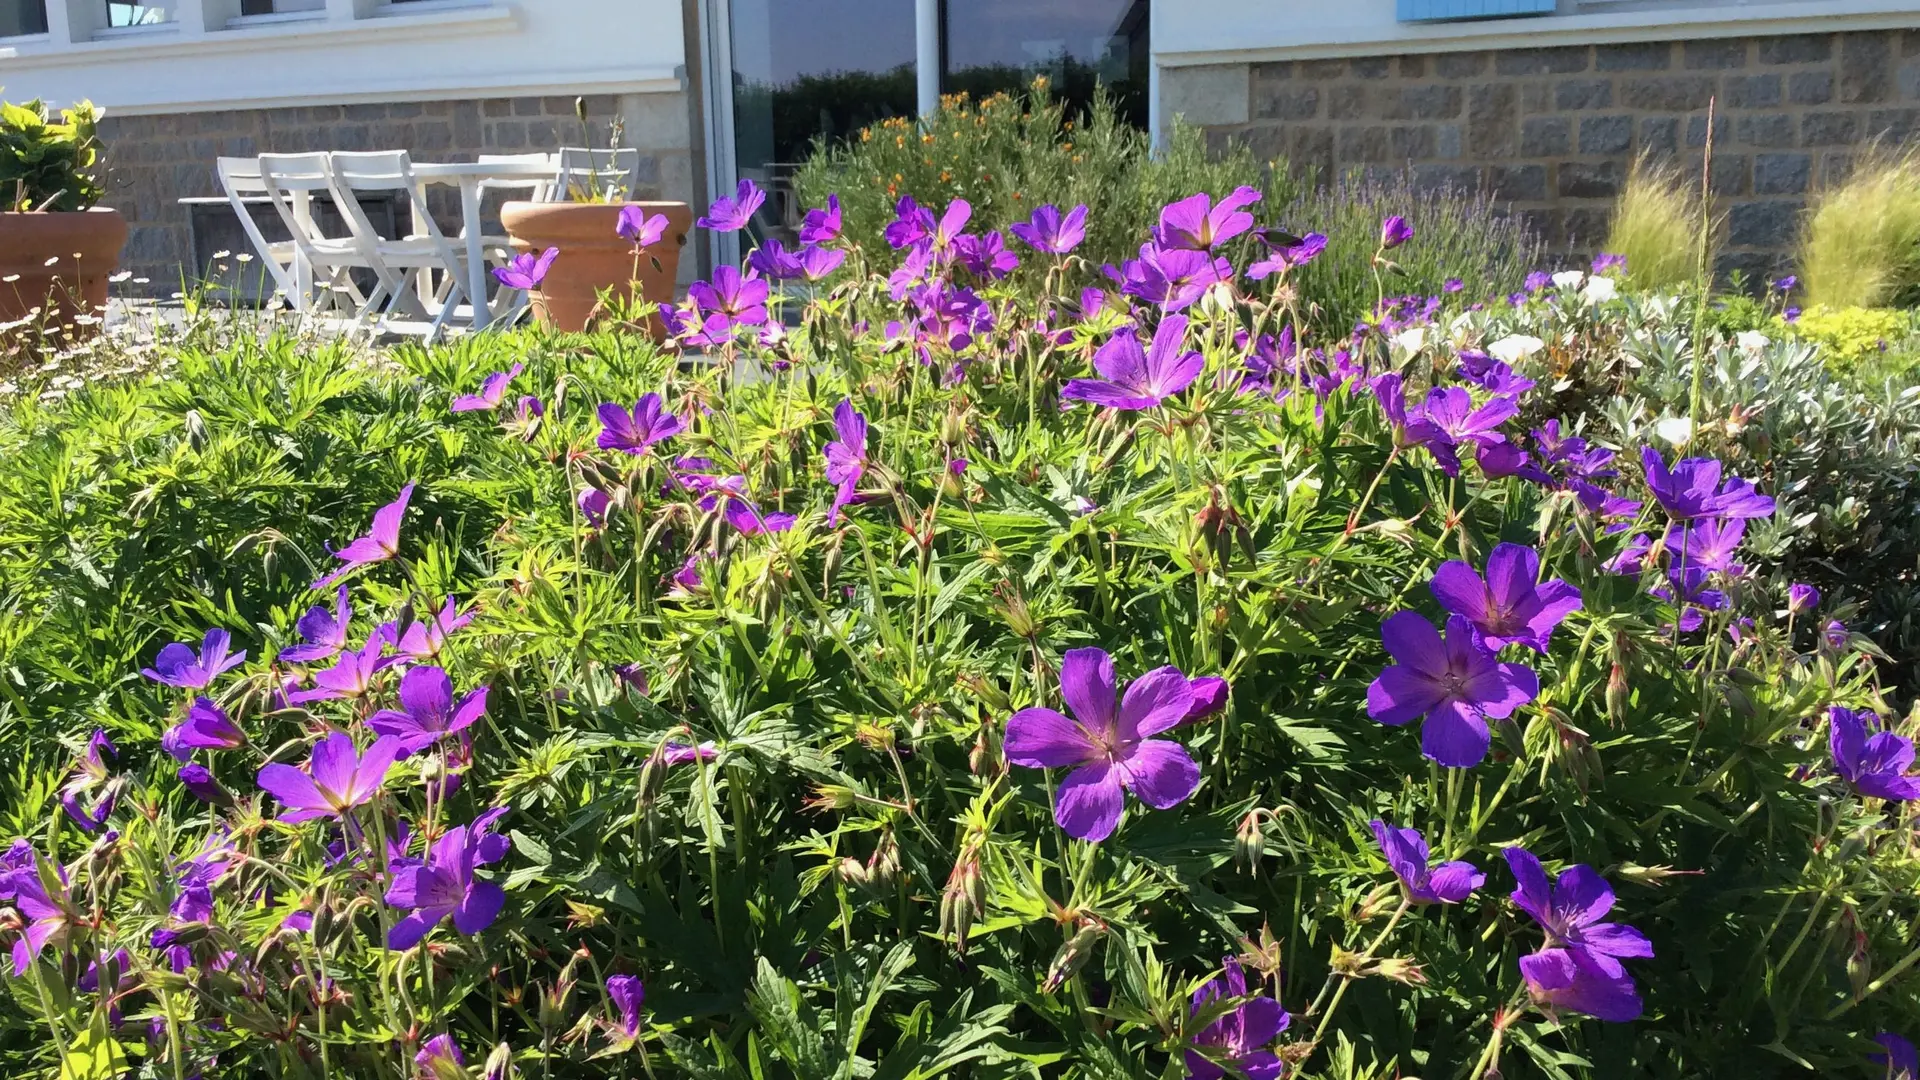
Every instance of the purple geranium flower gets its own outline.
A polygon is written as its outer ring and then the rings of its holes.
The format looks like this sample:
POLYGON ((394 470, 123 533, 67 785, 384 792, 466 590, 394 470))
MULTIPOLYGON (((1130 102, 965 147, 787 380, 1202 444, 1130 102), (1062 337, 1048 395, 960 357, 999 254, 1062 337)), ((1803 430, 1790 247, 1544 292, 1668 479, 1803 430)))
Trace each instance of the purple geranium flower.
POLYGON ((664 236, 668 223, 666 216, 662 214, 648 215, 644 206, 637 204, 623 206, 616 224, 616 232, 618 236, 633 243, 636 249, 644 249, 658 243, 664 236))
POLYGON ((441 1034, 428 1039, 415 1056, 415 1064, 427 1078, 436 1078, 442 1075, 440 1068, 442 1063, 453 1068, 456 1074, 464 1074, 464 1058, 457 1044, 450 1034, 441 1034))
POLYGON ((1380 232, 1380 247, 1384 250, 1390 250, 1399 247, 1412 239, 1416 233, 1413 228, 1401 215, 1392 215, 1383 220, 1380 232))
POLYGON ((499 282, 507 287, 530 291, 537 289, 543 282, 560 251, 559 247, 550 247, 536 257, 531 251, 518 254, 505 266, 493 268, 492 273, 499 282))
POLYGON ((451 678, 437 665, 412 668, 401 679, 397 693, 401 710, 382 710, 369 717, 366 724, 377 734, 398 739, 402 757, 426 748, 445 736, 465 731, 485 714, 488 690, 485 686, 470 691, 455 702, 451 678))
POLYGON ((1624 254, 1600 253, 1595 256, 1590 265, 1590 272, 1595 275, 1602 275, 1614 271, 1625 273, 1628 258, 1624 254))
POLYGON ((1166 206, 1161 211, 1158 227, 1153 230, 1154 241, 1163 248, 1208 251, 1252 228, 1255 219, 1243 209, 1262 199, 1259 191, 1243 185, 1214 205, 1206 192, 1200 192, 1166 206))
POLYGON ((288 705, 300 705, 314 701, 362 697, 370 691, 375 677, 387 664, 384 658, 385 649, 394 642, 394 626, 390 623, 376 628, 359 650, 346 649, 341 652, 333 666, 313 673, 314 688, 308 690, 296 691, 287 695, 288 705))
POLYGON ((629 1040, 637 1038, 641 1024, 640 1010, 644 1000, 644 985, 638 976, 622 974, 608 977, 605 983, 607 996, 619 1013, 618 1030, 629 1040))
POLYGON ((595 487, 589 486, 581 489, 577 497, 577 505, 587 522, 590 529, 599 530, 605 528, 611 505, 611 498, 606 492, 595 487))
POLYGON ((311 607, 296 623, 296 628, 305 644, 291 647, 278 654, 282 662, 303 664, 330 659, 347 646, 352 611, 347 585, 341 585, 337 592, 335 609, 331 611, 322 606, 311 607))
POLYGON ((1139 259, 1127 260, 1121 268, 1105 267, 1104 272, 1119 284, 1122 292, 1160 306, 1166 313, 1178 312, 1196 301, 1215 283, 1230 280, 1233 274, 1232 265, 1227 259, 1210 255, 1206 252, 1180 248, 1165 248, 1153 243, 1141 246, 1139 259))
POLYGON ((1655 584, 1649 591, 1650 595, 1669 602, 1679 609, 1677 627, 1682 632, 1690 632, 1698 629, 1704 622, 1705 612, 1724 609, 1729 604, 1725 593, 1710 587, 1709 571, 1697 566, 1683 567, 1675 566, 1670 569, 1666 578, 1655 584))
POLYGON ((766 301, 769 294, 768 282, 751 271, 745 274, 731 264, 715 267, 711 282, 696 281, 689 288, 689 297, 701 311, 721 315, 730 326, 759 326, 767 321, 766 301))
POLYGON ((1744 566, 1733 561, 1744 534, 1745 520, 1737 518, 1728 519, 1708 518, 1688 522, 1681 526, 1670 527, 1665 537, 1665 548, 1676 566, 1729 574, 1737 576, 1744 572, 1744 566))
POLYGON ((1428 718, 1422 732, 1422 754, 1445 767, 1470 768, 1483 760, 1491 740, 1485 720, 1504 718, 1539 694, 1537 674, 1523 665, 1502 663, 1482 644, 1471 622, 1459 615, 1449 617, 1445 638, 1420 614, 1403 610, 1382 622, 1382 640, 1396 663, 1386 667, 1368 688, 1368 715, 1379 722, 1397 727, 1425 714, 1428 718))
POLYGON ((379 791, 392 764, 400 754, 401 742, 393 737, 380 737, 360 755, 349 735, 337 731, 314 746, 308 772, 277 762, 262 767, 257 778, 259 786, 288 807, 279 820, 295 823, 322 817, 343 817, 350 809, 368 802, 379 791))
POLYGON ((425 618, 412 621, 402 634, 396 624, 383 624, 389 638, 394 640, 395 648, 401 654, 419 661, 435 661, 443 651, 448 636, 470 624, 474 616, 472 610, 460 611, 457 600, 449 596, 435 613, 425 618))
POLYGON ((714 760, 720 755, 716 744, 712 739, 695 745, 690 745, 673 741, 664 742, 662 749, 662 759, 668 765, 688 764, 693 762, 714 760))
POLYGON ((850 399, 843 399, 834 412, 837 438, 825 444, 826 479, 836 486, 836 493, 830 513, 829 525, 837 524, 841 509, 853 501, 858 484, 866 469, 868 425, 866 418, 855 409, 850 399))
POLYGON ((180 762, 188 762, 194 749, 235 749, 245 744, 246 736, 212 699, 199 695, 191 704, 184 719, 167 730, 162 737, 162 749, 180 762))
POLYGON ((1144 349, 1135 330, 1128 328, 1116 333, 1094 353, 1093 366, 1102 379, 1073 379, 1062 390, 1062 398, 1123 410, 1141 410, 1156 407, 1167 398, 1184 390, 1199 375, 1205 361, 1199 351, 1182 351, 1188 322, 1185 316, 1171 315, 1163 319, 1156 331, 1150 348, 1144 349))
POLYGON ((230 637, 227 631, 215 628, 206 632, 199 655, 187 644, 172 643, 162 648, 157 655, 153 667, 142 669, 142 674, 154 681, 179 688, 196 689, 207 687, 215 677, 244 662, 247 654, 243 651, 229 655, 230 637))
POLYGON ((782 281, 800 276, 801 271, 797 254, 788 252, 779 239, 769 239, 750 254, 746 263, 750 269, 771 280, 782 281))
POLYGON ((1421 834, 1413 828, 1394 828, 1374 819, 1369 825, 1390 867, 1406 889, 1409 897, 1416 904, 1459 903, 1485 882, 1485 875, 1471 864, 1461 861, 1446 862, 1437 867, 1429 868, 1429 848, 1421 834))
POLYGON ((1870 1055, 1869 1060, 1886 1069, 1886 1080, 1920 1080, 1920 1052, 1910 1040, 1888 1031, 1875 1035, 1874 1039, 1884 1050, 1870 1055))
POLYGON ((829 243, 838 238, 842 228, 842 207, 837 193, 829 193, 826 209, 808 209, 798 232, 798 240, 805 245, 817 245, 829 243))
POLYGON ((931 210, 920 206, 910 195, 903 195, 896 204, 896 219, 883 230, 883 237, 894 250, 901 250, 916 245, 930 234, 935 224, 931 210))
POLYGON ((1088 206, 1080 204, 1063 216, 1053 204, 1036 207, 1027 221, 1011 224, 1008 231, 1035 250, 1052 255, 1068 254, 1084 240, 1088 206))
POLYGON ((1257 234, 1270 252, 1267 258, 1256 261, 1248 267, 1246 276, 1252 280, 1261 280, 1276 273, 1283 274, 1305 266, 1321 254, 1327 246, 1328 238, 1322 233, 1310 233, 1298 238, 1286 237, 1285 242, 1278 242, 1264 232, 1257 234))
POLYGON ((1755 491, 1751 482, 1732 476, 1722 484, 1722 463, 1712 458, 1692 458, 1677 460, 1670 471, 1660 453, 1651 447, 1642 447, 1642 458, 1647 484, 1654 497, 1674 520, 1714 517, 1753 518, 1770 516, 1775 508, 1774 500, 1755 491))
POLYGON ((1230 686, 1226 679, 1214 676, 1189 679, 1191 704, 1182 722, 1191 722, 1223 711, 1226 707, 1230 692, 1230 686))
POLYGON ((846 249, 809 245, 800 249, 794 256, 794 265, 799 275, 812 283, 818 283, 829 276, 842 265, 847 255, 846 249))
POLYGON ((1520 644, 1545 655, 1552 630, 1572 612, 1581 609, 1580 590, 1561 578, 1539 584, 1540 555, 1531 548, 1504 542, 1491 551, 1484 580, 1467 562, 1456 560, 1441 565, 1430 582, 1430 591, 1449 613, 1467 618, 1485 646, 1496 652, 1508 644, 1520 644))
POLYGON ((1628 1022, 1641 1014, 1641 1004, 1633 983, 1620 962, 1622 958, 1650 958, 1655 954, 1650 942, 1634 927, 1600 921, 1615 904, 1615 893, 1600 875, 1585 865, 1570 866, 1551 885, 1539 860, 1524 848, 1515 845, 1503 851, 1518 884, 1510 899, 1543 927, 1548 947, 1519 961, 1522 973, 1534 995, 1551 1005, 1580 1012, 1611 1022, 1628 1022))
POLYGON ((216 780, 210 770, 201 765, 191 763, 182 766, 177 772, 177 777, 190 794, 202 802, 213 804, 222 804, 228 801, 228 795, 216 780))
POLYGON ((745 228, 753 215, 765 201, 765 193, 755 185, 751 179, 741 179, 733 196, 723 196, 713 202, 706 216, 702 217, 695 223, 700 227, 719 232, 733 232, 745 228))
POLYGON ((636 455, 646 452, 649 447, 684 430, 684 421, 677 415, 664 409, 659 393, 648 393, 640 398, 630 412, 617 403, 603 403, 597 408, 602 427, 596 443, 602 449, 617 450, 636 455))
MULTIPOLYGON (((76 920, 71 901, 63 889, 59 895, 49 895, 43 875, 36 869, 38 856, 29 850, 29 863, 11 875, 12 901, 24 924, 12 947, 14 977, 24 975, 50 940, 66 931, 76 920)), ((65 886, 65 872, 56 866, 57 879, 65 886)))
POLYGON ((515 363, 506 371, 492 373, 484 379, 478 394, 461 395, 454 398, 451 404, 451 411, 456 413, 474 411, 492 411, 502 402, 508 385, 525 368, 521 363, 515 363))
POLYGON ((1155 809, 1167 809, 1189 798, 1199 783, 1199 768, 1180 743, 1150 738, 1183 722, 1194 702, 1186 677, 1173 666, 1159 668, 1130 683, 1116 710, 1116 683, 1110 655, 1094 647, 1066 652, 1060 671, 1060 691, 1074 718, 1041 706, 1022 710, 1009 719, 1004 744, 1008 761, 1028 768, 1074 768, 1059 786, 1054 809, 1056 821, 1070 836, 1096 843, 1109 837, 1119 823, 1126 789, 1155 809))
POLYGON ((328 587, 355 568, 387 560, 398 553, 400 527, 415 484, 409 483, 402 488, 398 498, 375 512, 369 533, 351 542, 343 548, 331 552, 333 557, 342 561, 343 565, 315 582, 312 587, 316 589, 328 587))
MULTIPOLYGON (((1496 395, 1478 407, 1473 406, 1471 394, 1464 388, 1455 386, 1432 389, 1420 408, 1421 415, 1446 435, 1452 444, 1471 443, 1483 445, 1504 440, 1497 428, 1519 413, 1517 404, 1511 396, 1496 395)), ((1445 470, 1450 453, 1444 457, 1437 453, 1445 470)), ((1458 466, 1456 459, 1448 475, 1456 475, 1458 466)))
POLYGON ((1829 743, 1836 773, 1862 795, 1897 801, 1920 800, 1920 778, 1907 775, 1916 755, 1910 739, 1888 731, 1868 732, 1880 726, 1879 716, 1870 711, 1859 712, 1833 705, 1829 710, 1829 743))
POLYGON ((1809 584, 1795 582, 1790 585, 1788 591, 1788 609, 1790 613, 1797 615, 1813 610, 1819 605, 1821 594, 1817 588, 1809 584))
POLYGON ((1640 574, 1644 569, 1652 547, 1651 538, 1645 534, 1635 534, 1620 552, 1603 564, 1603 569, 1610 573, 1631 576, 1640 574))
MULTIPOLYGON (((1207 1026, 1192 1039, 1193 1045, 1209 1052, 1192 1049, 1184 1051, 1189 1080, 1218 1080, 1229 1075, 1226 1067, 1232 1067, 1234 1076, 1255 1080, 1278 1080, 1287 1072, 1281 1059, 1267 1048, 1290 1024, 1290 1017, 1277 1000, 1262 995, 1248 999, 1207 1026)), ((1196 1014, 1213 1001, 1245 998, 1249 992, 1239 960, 1229 956, 1224 962, 1222 975, 1205 984, 1191 995, 1190 1014, 1196 1014)))
POLYGON ((998 280, 1005 277, 1020 264, 1016 254, 1006 248, 1004 239, 1000 232, 993 231, 981 236, 957 236, 951 244, 956 260, 978 278, 984 280, 998 280))
POLYGON ((105 757, 109 755, 118 756, 118 749, 102 728, 96 728, 91 734, 84 750, 75 762, 71 774, 61 790, 60 799, 63 808, 70 818, 86 832, 97 832, 103 827, 117 805, 121 784, 112 781, 105 757), (89 804, 88 797, 100 789, 89 804))
POLYGON ((471 825, 454 827, 432 844, 424 861, 399 868, 384 901, 391 907, 412 911, 389 930, 387 947, 399 951, 413 947, 434 927, 451 915, 457 932, 471 937, 491 925, 504 905, 505 893, 499 884, 475 879, 475 868, 502 859, 511 847, 508 837, 488 831, 507 810, 501 807, 480 815, 471 825))

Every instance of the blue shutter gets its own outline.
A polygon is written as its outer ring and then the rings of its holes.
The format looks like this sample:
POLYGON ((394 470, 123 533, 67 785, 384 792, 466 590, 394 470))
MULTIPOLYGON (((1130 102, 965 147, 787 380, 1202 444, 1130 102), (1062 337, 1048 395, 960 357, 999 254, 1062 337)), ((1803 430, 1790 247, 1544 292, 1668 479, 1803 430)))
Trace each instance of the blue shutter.
POLYGON ((1398 0, 1398 20, 1404 22, 1415 22, 1482 19, 1534 15, 1552 14, 1556 8, 1556 0, 1398 0))

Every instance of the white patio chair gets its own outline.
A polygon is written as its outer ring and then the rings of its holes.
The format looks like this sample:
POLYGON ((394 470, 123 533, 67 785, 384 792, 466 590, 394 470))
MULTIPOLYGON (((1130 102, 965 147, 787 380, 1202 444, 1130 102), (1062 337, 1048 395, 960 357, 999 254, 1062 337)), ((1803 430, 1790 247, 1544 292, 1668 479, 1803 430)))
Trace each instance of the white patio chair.
POLYGON ((467 293, 464 253, 440 230, 427 205, 424 189, 415 178, 407 151, 350 152, 328 154, 335 198, 374 266, 388 295, 383 314, 391 316, 395 311, 432 316, 426 340, 437 340, 467 293), (414 232, 402 238, 381 237, 359 206, 359 192, 404 192, 411 208, 414 232), (430 283, 434 271, 442 273, 438 288, 430 283))
POLYGON ((311 205, 315 196, 334 197, 332 176, 326 153, 262 154, 258 160, 260 184, 289 233, 296 255, 292 266, 293 288, 289 294, 296 312, 304 316, 344 306, 352 308, 352 319, 356 326, 364 322, 388 288, 383 275, 381 287, 371 296, 363 294, 352 278, 353 270, 369 270, 381 275, 356 236, 331 237, 322 230, 314 218, 311 205))
POLYGON ((254 251, 280 294, 291 305, 297 306, 294 270, 296 246, 293 240, 268 242, 251 213, 249 200, 258 201, 268 196, 268 188, 262 179, 259 158, 219 157, 216 161, 216 173, 222 189, 254 251))
MULTIPOLYGON (((564 197, 564 192, 557 191, 555 178, 559 175, 560 157, 558 153, 529 153, 525 154, 480 154, 477 159, 478 164, 544 164, 554 171, 549 176, 532 178, 499 178, 482 180, 478 186, 482 196, 491 191, 515 192, 531 202, 549 202, 564 197)), ((492 319, 503 327, 510 326, 522 316, 529 306, 526 292, 503 285, 497 288, 490 309, 492 319)), ((503 234, 482 234, 481 245, 489 266, 504 266, 516 255, 510 237, 503 234)))
POLYGON ((568 147, 560 149, 553 195, 554 200, 585 199, 594 191, 612 191, 616 201, 630 198, 637 184, 639 151, 628 148, 607 150, 568 147))

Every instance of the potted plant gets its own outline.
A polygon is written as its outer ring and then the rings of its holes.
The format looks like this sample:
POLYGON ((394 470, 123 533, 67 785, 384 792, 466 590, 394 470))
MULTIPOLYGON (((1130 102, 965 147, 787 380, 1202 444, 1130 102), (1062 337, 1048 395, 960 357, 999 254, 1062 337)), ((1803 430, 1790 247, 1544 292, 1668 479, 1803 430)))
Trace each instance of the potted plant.
MULTIPOLYGON (((634 300, 646 301, 648 326, 657 339, 665 335, 661 322, 650 312, 655 303, 673 301, 679 254, 692 224, 692 210, 685 202, 631 202, 625 182, 608 179, 597 169, 582 177, 567 177, 567 188, 552 202, 511 201, 503 205, 500 218, 517 251, 536 255, 558 248, 559 256, 544 263, 544 276, 534 280, 530 292, 535 316, 542 324, 566 331, 580 331, 601 314, 631 310, 634 300), (635 223, 663 219, 665 226, 640 231, 635 223)), ((616 159, 621 127, 614 121, 606 150, 591 151, 595 164, 616 159)), ((588 132, 584 100, 575 101, 583 132, 588 132)))
POLYGON ((60 111, 57 121, 42 101, 0 104, 0 325, 29 325, 45 333, 63 327, 70 341, 96 332, 98 323, 76 317, 101 312, 106 306, 108 279, 117 267, 129 228, 118 211, 96 205, 104 192, 99 181, 100 147, 95 128, 101 113, 88 101, 60 111))

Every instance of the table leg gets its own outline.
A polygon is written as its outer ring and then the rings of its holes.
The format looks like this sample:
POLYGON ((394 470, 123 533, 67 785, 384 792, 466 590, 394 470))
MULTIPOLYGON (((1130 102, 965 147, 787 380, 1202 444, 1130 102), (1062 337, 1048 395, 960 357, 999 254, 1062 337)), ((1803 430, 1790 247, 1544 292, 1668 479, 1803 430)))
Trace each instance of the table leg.
POLYGON ((482 234, 481 201, 478 178, 462 178, 460 187, 461 193, 467 264, 468 298, 473 313, 469 328, 476 331, 485 327, 491 320, 491 313, 486 301, 488 271, 485 264, 482 234))

